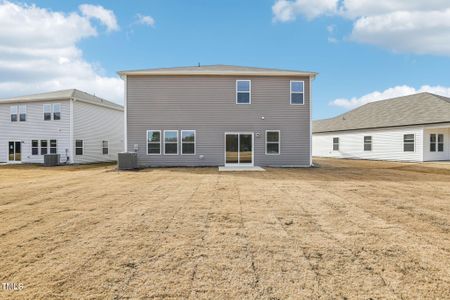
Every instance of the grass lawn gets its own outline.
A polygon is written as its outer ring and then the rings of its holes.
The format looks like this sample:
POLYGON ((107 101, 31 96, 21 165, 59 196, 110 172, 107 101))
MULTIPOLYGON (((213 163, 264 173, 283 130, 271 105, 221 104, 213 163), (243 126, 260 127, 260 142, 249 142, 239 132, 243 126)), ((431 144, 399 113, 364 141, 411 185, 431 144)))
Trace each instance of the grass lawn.
POLYGON ((411 164, 321 159, 316 161, 320 167, 311 169, 269 169, 265 172, 219 173, 216 168, 149 169, 136 172, 118 172, 110 165, 46 168, 26 165, 0 166, 0 283, 10 282, 24 284, 21 291, 0 291, 0 299, 105 299, 167 298, 194 299, 314 299, 320 297, 327 299, 450 299, 450 164, 411 164))

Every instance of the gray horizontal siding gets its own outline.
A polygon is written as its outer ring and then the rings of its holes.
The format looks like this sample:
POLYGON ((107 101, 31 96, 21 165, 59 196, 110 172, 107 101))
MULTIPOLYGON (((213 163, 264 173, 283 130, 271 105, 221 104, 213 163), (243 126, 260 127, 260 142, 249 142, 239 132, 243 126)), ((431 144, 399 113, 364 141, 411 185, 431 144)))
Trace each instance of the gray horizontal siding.
POLYGON ((255 137, 255 165, 263 166, 310 165, 310 108, 309 77, 302 78, 305 82, 305 105, 290 105, 290 80, 298 80, 298 78, 282 77, 254 77, 198 76, 162 76, 158 77, 146 76, 127 77, 127 121, 128 151, 133 151, 135 143, 139 147, 138 158, 140 166, 159 166, 224 165, 224 132, 242 131, 259 133, 260 137, 255 137), (148 129, 161 130, 187 130, 192 129, 197 131, 197 152, 195 156, 180 155, 176 156, 150 156, 146 155, 146 133, 148 129), (237 79, 252 80, 252 105, 239 105, 235 103, 236 96, 235 87, 237 79), (281 130, 281 154, 277 156, 265 156, 265 130, 281 130), (200 160, 200 154, 205 157, 200 160))

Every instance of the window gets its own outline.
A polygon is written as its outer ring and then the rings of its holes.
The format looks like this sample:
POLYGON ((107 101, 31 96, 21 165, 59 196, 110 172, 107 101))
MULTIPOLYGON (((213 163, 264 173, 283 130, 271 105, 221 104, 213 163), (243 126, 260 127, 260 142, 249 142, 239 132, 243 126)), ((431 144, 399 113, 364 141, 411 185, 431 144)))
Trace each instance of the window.
POLYGON ((299 105, 303 105, 304 103, 304 81, 291 81, 290 84, 290 104, 299 105))
POLYGON ((39 155, 39 141, 37 140, 32 140, 32 144, 31 147, 32 145, 31 151, 32 149, 32 155, 39 155))
POLYGON ((249 80, 237 80, 236 83, 236 103, 239 104, 251 104, 251 81, 249 80))
POLYGON ((83 155, 83 140, 76 140, 75 145, 75 155, 83 155))
POLYGON ((152 155, 160 155, 161 153, 161 131, 159 130, 148 130, 147 133, 147 154, 152 155))
POLYGON ((26 121, 27 108, 26 105, 20 105, 19 108, 19 119, 21 122, 26 121))
POLYGON ((194 130, 182 130, 181 133, 182 144, 181 145, 181 153, 185 155, 195 155, 196 149, 196 131, 194 130))
POLYGON ((61 106, 58 102, 57 104, 53 104, 53 120, 60 120, 61 118, 61 106))
POLYGON ((178 155, 178 131, 174 130, 165 130, 164 133, 164 154, 169 155, 178 155))
POLYGON ((10 116, 11 122, 17 122, 18 120, 18 115, 17 117, 18 111, 18 107, 16 106, 11 106, 10 109, 10 116))
POLYGON ((444 135, 442 134, 438 134, 438 152, 444 152, 444 135))
POLYGON ((272 130, 270 131, 266 131, 266 155, 276 155, 280 154, 280 131, 276 130, 272 130))
POLYGON ((40 143, 41 143, 40 145, 41 151, 41 155, 45 155, 48 154, 48 141, 46 140, 41 140, 40 143))
POLYGON ((109 152, 108 141, 102 141, 102 151, 103 155, 107 155, 109 152))
POLYGON ((51 120, 51 116, 52 108, 51 104, 44 104, 43 107, 44 116, 44 120, 51 120))
POLYGON ((55 140, 50 140, 50 154, 56 154, 57 152, 57 141, 55 140))
POLYGON ((437 146, 437 141, 436 134, 431 134, 430 137, 430 152, 436 152, 437 146))
POLYGON ((364 151, 372 151, 372 136, 364 136, 364 151))
POLYGON ((334 137, 333 140, 333 151, 339 151, 339 139, 338 137, 334 137))
POLYGON ((404 152, 414 152, 415 150, 415 135, 413 134, 405 134, 404 137, 404 152))

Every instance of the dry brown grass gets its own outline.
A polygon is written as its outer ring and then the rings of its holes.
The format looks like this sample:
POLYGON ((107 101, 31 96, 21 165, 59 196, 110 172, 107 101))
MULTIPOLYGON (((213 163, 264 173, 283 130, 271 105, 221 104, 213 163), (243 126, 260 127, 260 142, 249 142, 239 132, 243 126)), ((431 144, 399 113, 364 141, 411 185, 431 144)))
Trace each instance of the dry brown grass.
POLYGON ((115 172, 113 166, 65 167, 50 169, 32 166, 0 167, 0 282, 21 282, 26 287, 19 292, 0 291, 0 298, 37 299, 88 299, 184 298, 288 299, 340 298, 357 299, 450 299, 450 169, 437 165, 417 165, 397 163, 319 160, 320 169, 273 169, 260 173, 220 173, 215 169, 150 169, 137 172, 115 172))

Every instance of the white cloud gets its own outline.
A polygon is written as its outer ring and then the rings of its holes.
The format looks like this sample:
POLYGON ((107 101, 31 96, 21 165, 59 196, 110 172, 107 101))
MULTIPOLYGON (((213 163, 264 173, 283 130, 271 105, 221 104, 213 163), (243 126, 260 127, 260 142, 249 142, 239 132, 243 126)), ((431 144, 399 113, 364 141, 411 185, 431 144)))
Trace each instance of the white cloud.
POLYGON ((331 102, 330 105, 335 106, 342 107, 348 109, 352 109, 368 103, 383 100, 404 96, 410 95, 423 92, 427 92, 436 94, 448 97, 450 97, 450 87, 424 85, 417 89, 406 85, 398 86, 381 91, 377 91, 364 95, 365 96, 350 98, 351 99, 341 98, 337 99, 331 102))
POLYGON ((450 55, 450 0, 410 0, 406 1, 392 0, 322 0, 318 1, 306 0, 277 0, 272 8, 275 20, 282 22, 292 21, 299 15, 311 19, 326 15, 339 16, 353 22, 353 29, 349 36, 351 40, 374 45, 398 52, 422 54, 450 55))
POLYGON ((83 4, 79 6, 80 12, 81 10, 82 15, 88 18, 93 18, 98 20, 107 27, 108 31, 115 31, 119 29, 119 27, 114 13, 110 10, 108 10, 98 5, 83 4))
POLYGON ((88 17, 75 12, 67 14, 59 12, 55 12, 32 5, 18 4, 0 0, 0 98, 8 97, 40 92, 45 92, 53 90, 75 88, 118 102, 122 102, 123 94, 123 82, 117 77, 102 76, 102 70, 85 60, 81 51, 76 44, 83 39, 97 36, 98 32, 88 17))
POLYGON ((272 9, 274 17, 274 21, 278 21, 282 22, 291 21, 295 20, 297 15, 302 15, 309 19, 313 19, 321 15, 327 14, 331 14, 335 13, 337 8, 338 0, 293 0, 295 1, 287 0, 277 0, 273 6, 272 9))
POLYGON ((139 14, 136 15, 136 16, 139 24, 146 25, 152 27, 154 27, 156 22, 154 18, 153 17, 139 14))

